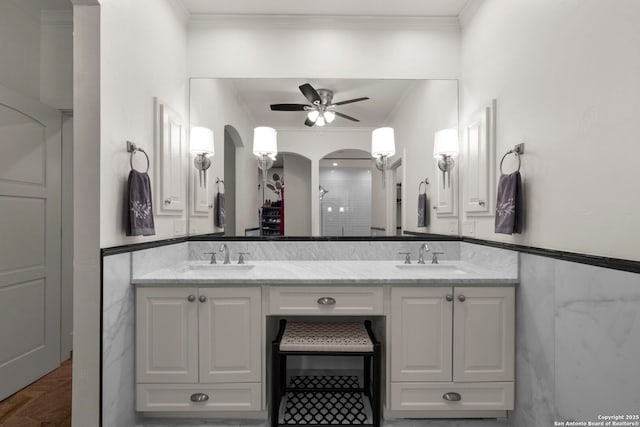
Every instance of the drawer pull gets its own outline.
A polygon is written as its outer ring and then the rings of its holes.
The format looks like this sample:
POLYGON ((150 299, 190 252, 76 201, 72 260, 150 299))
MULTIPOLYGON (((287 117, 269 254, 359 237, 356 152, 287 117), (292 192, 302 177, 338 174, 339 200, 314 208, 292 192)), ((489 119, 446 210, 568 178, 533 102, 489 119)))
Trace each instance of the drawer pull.
POLYGON ((453 296, 451 294, 447 294, 446 297, 446 301, 450 301, 449 302, 453 300, 453 296))
POLYGON ((318 299, 317 302, 320 305, 333 305, 337 302, 336 301, 334 298, 330 297, 322 297, 318 299))
POLYGON ((444 400, 454 402, 459 401, 461 400, 461 396, 459 393, 453 392, 446 392, 442 397, 444 400))
POLYGON ((209 396, 207 394, 203 393, 195 393, 191 395, 190 400, 193 402, 204 402, 208 400, 209 398, 209 396))
POLYGON ((188 301, 190 302, 194 302, 196 298, 195 295, 189 295, 187 298, 188 301))

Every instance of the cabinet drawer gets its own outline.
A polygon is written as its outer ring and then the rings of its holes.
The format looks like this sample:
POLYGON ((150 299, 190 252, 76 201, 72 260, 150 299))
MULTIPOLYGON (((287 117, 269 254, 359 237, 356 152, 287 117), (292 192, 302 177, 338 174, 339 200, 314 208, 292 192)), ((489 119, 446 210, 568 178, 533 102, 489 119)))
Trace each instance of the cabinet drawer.
POLYGON ((269 292, 269 314, 312 315, 383 315, 383 287, 349 287, 307 287, 293 286, 291 287, 270 287, 269 292))
POLYGON ((260 411, 261 391, 261 383, 238 383, 236 384, 209 384, 205 385, 189 384, 137 384, 136 411, 196 412, 203 411, 260 411), (197 393, 202 393, 208 395, 208 400, 200 402, 191 402, 191 396, 197 393))
POLYGON ((452 411, 463 410, 512 410, 514 406, 514 382, 501 382, 497 383, 391 383, 391 409, 411 411, 440 410, 452 411), (446 400, 443 396, 447 393, 457 393, 461 399, 457 401, 446 400))

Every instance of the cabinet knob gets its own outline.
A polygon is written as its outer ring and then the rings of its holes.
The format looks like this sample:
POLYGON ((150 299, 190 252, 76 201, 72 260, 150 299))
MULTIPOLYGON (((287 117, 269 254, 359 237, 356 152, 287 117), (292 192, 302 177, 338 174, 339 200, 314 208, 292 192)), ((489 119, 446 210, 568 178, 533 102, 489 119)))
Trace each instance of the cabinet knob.
POLYGON ((322 297, 318 299, 317 302, 320 305, 333 305, 337 302, 336 301, 334 298, 330 297, 322 297))
POLYGON ((164 202, 165 205, 168 205, 172 203, 172 200, 170 199, 165 199, 164 202))
POLYGON ((479 206, 484 206, 485 204, 485 202, 481 200, 479 200, 478 203, 479 206))
POLYGON ((463 295, 459 295, 458 298, 458 299, 460 302, 464 302, 466 299, 467 298, 463 295))
POLYGON ((453 300, 453 295, 449 294, 446 295, 446 300, 450 302, 451 301, 453 300))
POLYGON ((199 296, 199 300, 202 304, 203 303, 207 301, 207 297, 205 295, 201 295, 199 296))
POLYGON ((208 400, 209 398, 209 396, 207 394, 203 393, 195 393, 190 396, 190 400, 193 402, 204 402, 208 400))
POLYGON ((188 301, 190 302, 194 302, 196 298, 195 295, 189 295, 187 298, 188 301))
POLYGON ((459 401, 461 400, 461 396, 459 393, 453 392, 446 392, 442 397, 444 400, 454 402, 459 401))
POLYGON ((433 210, 437 210, 439 208, 437 206, 433 206, 432 208, 433 210))

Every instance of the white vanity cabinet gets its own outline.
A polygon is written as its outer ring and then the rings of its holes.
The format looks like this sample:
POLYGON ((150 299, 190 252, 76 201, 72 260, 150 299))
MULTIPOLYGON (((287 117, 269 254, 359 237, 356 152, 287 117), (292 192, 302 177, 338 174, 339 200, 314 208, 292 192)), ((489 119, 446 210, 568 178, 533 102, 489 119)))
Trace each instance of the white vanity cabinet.
POLYGON ((515 300, 513 287, 393 287, 391 291, 390 400, 392 411, 413 411, 413 415, 424 416, 457 413, 464 417, 465 411, 474 411, 476 417, 480 411, 502 411, 514 409, 514 352, 515 300))
POLYGON ((168 412, 191 411, 249 411, 261 409, 261 362, 264 355, 261 346, 261 291, 259 287, 139 287, 136 296, 136 356, 137 410, 146 412, 163 411, 168 412))

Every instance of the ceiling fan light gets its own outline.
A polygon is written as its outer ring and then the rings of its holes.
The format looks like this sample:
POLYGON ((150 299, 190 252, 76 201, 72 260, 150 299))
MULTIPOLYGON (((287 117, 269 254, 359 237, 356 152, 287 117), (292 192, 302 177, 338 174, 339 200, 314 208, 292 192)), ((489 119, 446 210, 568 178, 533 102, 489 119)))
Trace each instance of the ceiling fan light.
POLYGON ((313 110, 309 112, 307 116, 310 121, 314 122, 318 119, 319 115, 320 114, 318 110, 313 110))
POLYGON ((316 120, 315 125, 320 126, 320 127, 325 126, 325 119, 324 117, 319 115, 316 120))
POLYGON ((335 112, 331 111, 325 111, 323 115, 326 122, 327 123, 332 123, 334 120, 336 116, 335 112))

